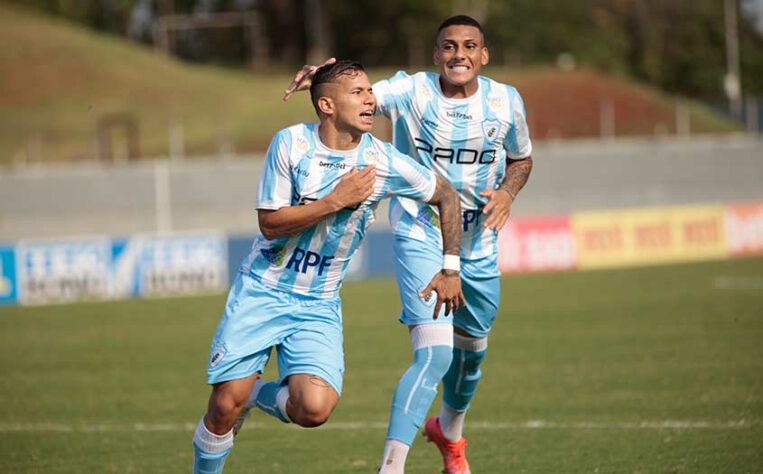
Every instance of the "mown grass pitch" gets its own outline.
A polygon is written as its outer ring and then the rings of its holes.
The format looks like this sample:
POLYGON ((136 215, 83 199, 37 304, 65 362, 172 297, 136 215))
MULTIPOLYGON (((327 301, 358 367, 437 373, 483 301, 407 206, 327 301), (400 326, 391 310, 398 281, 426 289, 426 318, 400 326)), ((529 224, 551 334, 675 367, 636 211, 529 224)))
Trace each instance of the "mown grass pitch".
MULTIPOLYGON (((483 380, 468 419, 469 456, 474 473, 531 472, 760 472, 763 468, 763 259, 667 267, 507 277, 503 283, 504 302, 490 342, 483 380)), ((204 410, 208 389, 203 380, 209 343, 223 303, 223 295, 210 297, 0 309, 0 455, 2 472, 190 472, 192 430, 204 410)), ((393 280, 347 284, 343 291, 347 366, 343 398, 328 425, 315 431, 284 425, 258 412, 245 426, 228 461, 226 473, 374 472, 379 462, 392 390, 410 358, 407 330, 395 321, 399 307, 393 280)), ((419 438, 410 453, 407 473, 439 473, 440 461, 435 449, 419 438)))

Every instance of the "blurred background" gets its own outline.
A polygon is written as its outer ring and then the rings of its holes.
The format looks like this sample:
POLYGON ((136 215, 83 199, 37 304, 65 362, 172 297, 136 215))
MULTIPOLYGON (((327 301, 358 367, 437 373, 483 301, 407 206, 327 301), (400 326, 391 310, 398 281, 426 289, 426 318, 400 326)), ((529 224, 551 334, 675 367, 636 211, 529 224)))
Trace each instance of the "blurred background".
MULTIPOLYGON (((491 60, 484 74, 517 87, 524 99, 534 145, 535 171, 513 210, 515 220, 504 232, 503 271, 612 265, 726 257, 763 249, 763 150, 761 143, 763 116, 763 3, 759 0, 582 0, 578 1, 484 0, 353 1, 331 0, 5 0, 0 3, 0 240, 7 242, 4 272, 18 284, 5 286, 6 299, 22 301, 27 273, 49 274, 56 264, 63 274, 76 274, 73 254, 39 250, 35 239, 86 238, 136 240, 138 236, 189 233, 211 236, 223 269, 233 272, 257 230, 254 200, 263 155, 274 132, 296 122, 316 120, 306 93, 283 103, 282 92, 298 69, 331 56, 360 59, 368 68, 372 80, 384 79, 398 70, 429 70, 437 25, 451 14, 468 13, 484 23, 491 60), (674 220, 687 214, 670 206, 703 206, 698 223, 674 220), (687 243, 690 233, 672 234, 696 224, 703 239, 699 251, 687 243), (28 243, 38 251, 17 252, 28 243), (628 212, 601 217, 614 209, 628 212)), ((357 276, 388 275, 387 245, 372 242, 366 248, 385 249, 380 255, 357 258, 357 276)), ((111 268, 121 245, 105 244, 104 256, 88 257, 111 268)), ((384 207, 380 208, 377 232, 390 236, 384 207)), ((379 119, 374 133, 389 139, 389 124, 379 119)), ((226 281, 223 270, 213 279, 222 289, 226 281)))
MULTIPOLYGON (((209 392, 204 377, 210 341, 231 280, 257 232, 255 197, 265 149, 276 130, 315 118, 306 93, 280 100, 297 69, 332 56, 358 59, 366 65, 373 82, 399 71, 429 70, 437 25, 453 13, 469 13, 484 23, 492 61, 483 74, 516 86, 524 99, 533 141, 534 169, 499 237, 502 298, 480 389, 467 421, 470 463, 476 472, 760 472, 763 465, 763 154, 763 0, 0 0, 0 454, 3 472, 188 472, 192 456, 190 441, 209 392)), ((349 270, 342 290, 347 371, 342 401, 321 435, 257 415, 246 423, 225 472, 376 473, 391 395, 411 356, 406 327, 397 323, 400 307, 392 275, 392 237, 383 206, 349 270)), ((432 473, 440 464, 437 451, 419 440, 408 457, 407 473, 432 473)), ((379 119, 375 134, 389 138, 389 124, 379 119)), ((264 377, 275 378, 273 363, 264 377)))

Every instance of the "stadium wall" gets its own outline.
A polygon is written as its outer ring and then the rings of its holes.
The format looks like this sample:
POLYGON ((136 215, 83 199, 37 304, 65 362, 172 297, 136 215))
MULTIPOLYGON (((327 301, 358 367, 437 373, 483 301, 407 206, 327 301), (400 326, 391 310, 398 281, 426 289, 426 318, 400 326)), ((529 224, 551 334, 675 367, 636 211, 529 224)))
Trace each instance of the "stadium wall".
MULTIPOLYGON (((158 235, 136 235, 126 238, 91 237, 50 240, 28 239, 0 246, 0 305, 28 305, 96 300, 217 293, 225 290, 250 248, 252 238, 207 231, 158 235)), ((763 255, 763 202, 726 205, 677 206, 586 212, 557 216, 514 218, 499 234, 499 266, 503 273, 579 270, 713 260, 763 255)), ((387 230, 370 232, 348 270, 348 279, 360 279, 393 275, 392 234, 387 230)))

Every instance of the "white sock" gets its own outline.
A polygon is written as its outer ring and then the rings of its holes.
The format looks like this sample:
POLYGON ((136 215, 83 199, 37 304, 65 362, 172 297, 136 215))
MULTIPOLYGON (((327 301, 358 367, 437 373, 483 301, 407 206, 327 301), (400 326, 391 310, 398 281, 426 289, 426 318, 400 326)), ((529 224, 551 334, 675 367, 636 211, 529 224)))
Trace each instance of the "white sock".
POLYGON ((443 403, 439 417, 439 423, 444 436, 451 441, 457 441, 461 439, 463 435, 463 429, 466 412, 459 412, 443 403))
POLYGON ((251 406, 255 406, 255 401, 261 389, 266 383, 262 379, 258 378, 254 383, 253 387, 248 400, 247 405, 251 406))
POLYGON ((397 440, 387 439, 385 445, 382 464, 378 472, 380 474, 403 474, 407 456, 410 446, 407 445, 397 440))
POLYGON ((291 420, 287 412, 286 405, 289 398, 289 391, 288 386, 284 386, 277 391, 276 398, 276 404, 279 410, 285 419, 291 420))
POLYGON ((218 435, 208 430, 205 425, 203 416, 195 431, 193 441, 199 449, 206 453, 215 454, 226 450, 232 448, 234 437, 232 428, 229 432, 222 435, 218 435))

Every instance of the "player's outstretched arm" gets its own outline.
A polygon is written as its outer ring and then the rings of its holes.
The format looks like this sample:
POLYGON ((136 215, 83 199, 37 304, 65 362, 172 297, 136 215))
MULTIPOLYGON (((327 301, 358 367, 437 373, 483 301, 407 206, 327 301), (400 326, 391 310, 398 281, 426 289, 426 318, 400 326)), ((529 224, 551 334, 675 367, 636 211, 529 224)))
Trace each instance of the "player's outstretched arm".
POLYGON ((331 193, 323 198, 305 205, 289 206, 274 210, 258 210, 258 218, 260 230, 267 240, 294 235, 316 224, 327 216, 344 208, 355 206, 369 197, 373 193, 376 174, 375 166, 369 166, 359 171, 354 168, 343 177, 331 193))
POLYGON ((516 160, 507 158, 507 162, 505 176, 498 189, 494 190, 485 190, 479 193, 482 197, 487 197, 489 201, 483 210, 483 214, 488 216, 484 223, 485 227, 498 231, 504 226, 510 215, 511 207, 517 195, 527 182, 533 166, 532 156, 527 158, 516 160))
MULTIPOLYGON (((458 196, 453 187, 438 175, 435 191, 429 203, 437 206, 439 211, 444 255, 445 259, 458 261, 460 253, 461 239, 461 210, 458 196)), ((461 288, 460 269, 447 268, 447 263, 442 270, 435 275, 427 287, 421 292, 421 296, 427 298, 432 291, 436 291, 438 299, 434 309, 433 319, 437 319, 441 306, 445 304, 445 315, 455 311, 466 302, 461 288)))
POLYGON ((310 88, 313 76, 320 67, 336 62, 336 59, 332 57, 328 59, 320 65, 304 65, 301 70, 297 72, 291 84, 284 91, 283 101, 287 101, 295 92, 307 90, 310 88))

